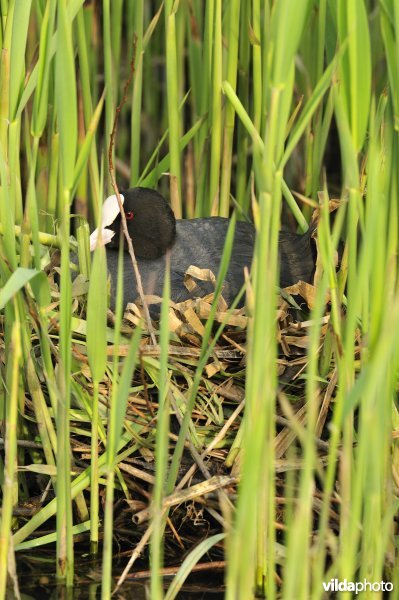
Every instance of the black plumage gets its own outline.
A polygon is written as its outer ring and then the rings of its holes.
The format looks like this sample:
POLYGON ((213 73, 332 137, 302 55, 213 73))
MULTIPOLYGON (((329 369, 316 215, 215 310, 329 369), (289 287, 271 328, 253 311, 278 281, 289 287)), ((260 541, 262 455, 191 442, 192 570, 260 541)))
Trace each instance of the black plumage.
MULTIPOLYGON (((191 293, 184 284, 185 271, 192 265, 204 269, 209 269, 217 276, 230 219, 215 217, 181 220, 176 221, 169 206, 159 193, 143 188, 133 188, 122 193, 129 232, 132 238, 145 294, 162 296, 166 261, 166 250, 170 248, 171 299, 176 302, 206 295, 214 290, 213 283, 199 281, 197 286, 191 293)), ((295 283, 299 280, 311 281, 315 266, 310 232, 300 236, 291 232, 281 231, 279 237, 280 269, 280 286, 286 287, 295 283)), ((244 267, 251 268, 255 238, 255 230, 253 224, 237 221, 231 258, 223 289, 223 295, 228 304, 233 301, 244 283, 244 267)), ((108 269, 111 275, 111 307, 115 304, 117 266, 120 225, 120 214, 107 228, 116 232, 111 242, 106 245, 108 269)), ((136 281, 126 243, 125 242, 124 263, 124 305, 138 298, 136 281)), ((153 315, 159 314, 159 306, 154 305, 151 310, 153 315)))

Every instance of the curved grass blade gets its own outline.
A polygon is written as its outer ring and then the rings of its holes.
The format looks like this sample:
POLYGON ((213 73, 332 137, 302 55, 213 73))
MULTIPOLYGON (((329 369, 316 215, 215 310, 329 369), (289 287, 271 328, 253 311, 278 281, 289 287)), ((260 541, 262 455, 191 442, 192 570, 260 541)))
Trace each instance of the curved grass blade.
POLYGON ((191 551, 182 564, 175 576, 165 596, 165 600, 174 600, 181 589, 185 581, 190 574, 193 568, 202 557, 215 545, 225 538, 226 534, 222 533, 210 537, 201 542, 198 546, 191 551))

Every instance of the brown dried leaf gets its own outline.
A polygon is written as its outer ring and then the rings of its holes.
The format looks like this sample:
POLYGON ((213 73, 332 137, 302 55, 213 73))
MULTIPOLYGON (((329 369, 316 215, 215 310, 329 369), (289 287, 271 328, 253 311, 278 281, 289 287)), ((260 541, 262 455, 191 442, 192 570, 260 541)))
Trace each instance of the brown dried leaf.
POLYGON ((213 272, 209 269, 201 269, 195 266, 191 265, 187 270, 184 277, 184 284, 191 293, 197 286, 195 279, 202 281, 207 281, 213 283, 215 286, 216 278, 213 272))
POLYGON ((190 307, 184 312, 184 316, 187 322, 195 332, 199 334, 201 337, 204 335, 205 329, 203 325, 192 307, 190 307))
POLYGON ((299 295, 304 298, 308 305, 311 310, 314 306, 314 302, 316 293, 316 287, 304 281, 301 280, 292 286, 285 288, 285 291, 292 295, 299 295))
MULTIPOLYGON (((215 321, 220 322, 224 322, 226 318, 226 323, 231 326, 239 327, 244 329, 247 325, 248 321, 248 317, 243 315, 241 310, 236 310, 238 311, 234 311, 230 314, 224 311, 217 311, 215 314, 215 321)), ((208 303, 200 303, 197 307, 198 316, 202 319, 207 319, 210 313, 211 307, 208 303)))
POLYGON ((228 365, 228 363, 219 361, 215 361, 206 365, 205 370, 205 371, 208 377, 211 377, 222 370, 223 368, 223 370, 227 369, 228 365))

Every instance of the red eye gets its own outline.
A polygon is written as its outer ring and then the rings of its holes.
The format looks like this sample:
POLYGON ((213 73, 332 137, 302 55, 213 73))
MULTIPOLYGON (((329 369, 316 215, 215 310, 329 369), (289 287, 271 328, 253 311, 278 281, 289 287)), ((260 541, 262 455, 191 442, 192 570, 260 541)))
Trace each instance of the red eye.
POLYGON ((125 213, 126 219, 127 220, 132 220, 134 216, 133 212, 131 211, 125 213))

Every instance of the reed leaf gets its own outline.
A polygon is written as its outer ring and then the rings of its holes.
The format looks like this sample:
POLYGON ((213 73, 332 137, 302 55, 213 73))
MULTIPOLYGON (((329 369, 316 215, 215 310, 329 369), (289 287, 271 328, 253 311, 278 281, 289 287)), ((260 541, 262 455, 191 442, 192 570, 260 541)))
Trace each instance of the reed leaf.
POLYGON ((371 78, 371 55, 369 29, 367 14, 363 0, 352 0, 346 3, 341 0, 337 3, 337 16, 339 40, 341 44, 348 40, 348 49, 341 59, 341 70, 340 75, 342 92, 345 105, 350 118, 350 124, 353 141, 356 151, 360 150, 363 144, 367 128, 370 102, 371 78))
POLYGON ((73 187, 77 144, 77 117, 76 94, 76 81, 74 63, 74 54, 73 50, 71 26, 67 19, 66 4, 63 0, 58 7, 57 34, 57 47, 55 68, 57 109, 58 115, 58 127, 60 134, 60 157, 62 168, 62 178, 65 187, 69 189, 73 187))
POLYGON ((13 28, 11 36, 11 52, 10 67, 12 74, 10 81, 10 98, 9 102, 10 120, 14 120, 25 73, 25 54, 27 39, 31 6, 31 0, 27 0, 23 2, 16 2, 13 15, 13 28))

